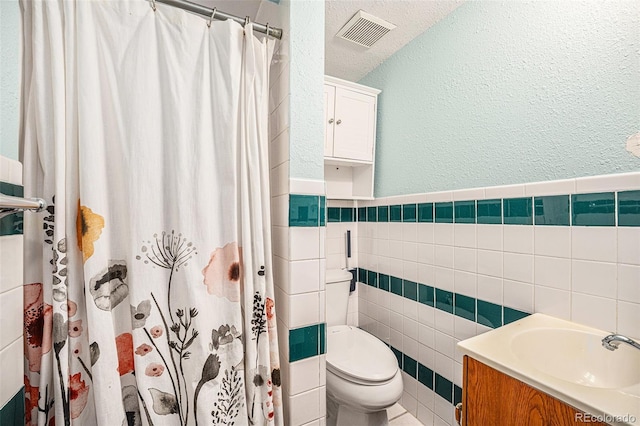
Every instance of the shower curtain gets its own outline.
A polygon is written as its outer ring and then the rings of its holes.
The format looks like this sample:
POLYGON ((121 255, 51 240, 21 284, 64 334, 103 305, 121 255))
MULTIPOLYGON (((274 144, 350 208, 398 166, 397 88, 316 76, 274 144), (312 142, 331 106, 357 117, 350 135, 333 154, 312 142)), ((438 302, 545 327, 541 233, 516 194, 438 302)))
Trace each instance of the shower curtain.
POLYGON ((177 9, 140 0, 23 1, 22 151, 26 195, 44 197, 49 204, 46 213, 25 215, 25 279, 24 292, 26 424, 31 425, 243 425, 282 424, 280 377, 272 276, 267 149, 268 71, 274 44, 231 21, 213 22, 177 9))

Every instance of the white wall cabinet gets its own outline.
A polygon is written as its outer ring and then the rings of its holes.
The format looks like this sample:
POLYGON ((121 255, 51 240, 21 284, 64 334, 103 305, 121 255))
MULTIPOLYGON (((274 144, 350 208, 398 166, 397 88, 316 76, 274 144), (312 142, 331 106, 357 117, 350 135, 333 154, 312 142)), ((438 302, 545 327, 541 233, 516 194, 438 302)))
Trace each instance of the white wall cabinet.
POLYGON ((375 150, 377 102, 378 90, 332 77, 326 76, 324 89, 325 135, 324 147, 325 163, 325 180, 327 184, 327 197, 335 199, 373 199, 373 181, 375 150))

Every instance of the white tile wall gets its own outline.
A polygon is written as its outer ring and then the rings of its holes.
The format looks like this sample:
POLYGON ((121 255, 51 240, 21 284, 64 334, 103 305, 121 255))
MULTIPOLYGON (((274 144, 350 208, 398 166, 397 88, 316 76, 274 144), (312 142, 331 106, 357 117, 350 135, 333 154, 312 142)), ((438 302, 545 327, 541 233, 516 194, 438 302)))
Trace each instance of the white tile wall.
MULTIPOLYGON (((528 312, 540 312, 602 329, 640 338, 640 228, 448 224, 358 223, 359 244, 358 259, 360 267, 410 280, 417 278, 418 282, 528 312)), ((462 381, 462 359, 455 349, 457 341, 491 330, 482 325, 359 283, 358 288, 360 326, 460 386, 462 381)), ((372 205, 405 204, 416 200, 441 201, 473 199, 474 194, 484 194, 484 198, 498 198, 566 194, 581 192, 640 189, 640 173, 536 183, 460 191, 393 197, 372 201, 372 205)), ((401 402, 405 408, 426 424, 453 425, 453 407, 436 394, 405 374, 405 390, 401 402)))
MULTIPOLYGON (((0 236, 0 325, 0 373, 0 409, 23 387, 23 311, 22 306, 23 292, 22 288, 23 282, 23 235, 11 235, 9 236, 0 236)), ((0 156, 0 181, 18 185, 22 185, 22 167, 19 162, 0 156)))
POLYGON ((288 7, 266 2, 261 7, 256 19, 262 22, 269 22, 284 28, 284 37, 276 48, 271 68, 270 86, 269 154, 274 282, 276 289, 276 307, 283 386, 283 398, 285 424, 292 425, 325 425, 325 391, 324 356, 317 356, 289 363, 289 330, 320 323, 325 321, 324 306, 325 233, 322 227, 289 227, 289 194, 324 195, 324 181, 298 180, 290 178, 290 104, 290 77, 288 7))

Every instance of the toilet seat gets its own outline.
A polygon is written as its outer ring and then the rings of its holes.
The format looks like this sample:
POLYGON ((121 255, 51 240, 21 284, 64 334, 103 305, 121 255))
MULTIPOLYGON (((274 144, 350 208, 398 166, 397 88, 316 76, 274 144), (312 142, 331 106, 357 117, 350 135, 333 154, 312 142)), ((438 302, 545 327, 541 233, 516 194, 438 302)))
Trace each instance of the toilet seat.
POLYGON ((327 328, 327 349, 326 362, 328 371, 350 382, 365 385, 380 385, 393 380, 398 371, 398 363, 396 357, 383 342, 366 332, 355 327, 342 325, 327 328))

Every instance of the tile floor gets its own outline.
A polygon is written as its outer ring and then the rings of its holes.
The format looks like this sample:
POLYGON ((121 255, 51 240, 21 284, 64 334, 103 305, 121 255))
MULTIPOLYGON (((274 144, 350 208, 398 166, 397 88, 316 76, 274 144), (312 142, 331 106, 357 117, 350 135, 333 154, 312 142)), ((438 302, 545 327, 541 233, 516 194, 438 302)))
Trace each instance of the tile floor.
POLYGON ((387 409, 387 413, 389 421, 389 426, 423 426, 423 424, 404 408, 400 404, 396 403, 395 405, 387 409))

